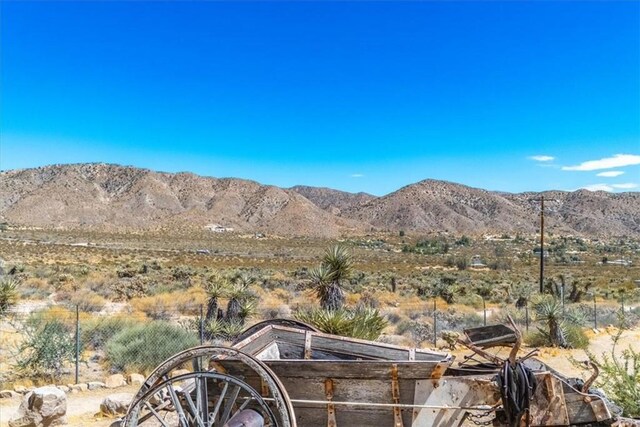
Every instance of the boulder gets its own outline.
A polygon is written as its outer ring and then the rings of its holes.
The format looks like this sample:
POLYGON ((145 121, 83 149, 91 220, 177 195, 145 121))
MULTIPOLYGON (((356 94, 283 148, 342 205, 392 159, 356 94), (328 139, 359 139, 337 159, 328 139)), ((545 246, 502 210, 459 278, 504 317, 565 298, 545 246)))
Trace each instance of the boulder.
POLYGON ((9 427, 46 427, 66 424, 66 412, 67 406, 66 393, 55 387, 41 387, 35 389, 24 396, 21 404, 16 414, 9 421, 9 427))
POLYGON ((56 387, 66 393, 68 393, 70 390, 71 389, 67 386, 63 385, 59 385, 56 387))
POLYGON ((131 385, 140 386, 145 383, 145 377, 140 374, 134 373, 127 376, 127 383, 131 385))
POLYGON ((100 405, 100 411, 102 414, 110 416, 126 414, 128 408, 134 396, 132 393, 116 393, 108 396, 104 398, 100 405))
POLYGON ((18 393, 14 392, 16 391, 8 390, 1 390, 0 393, 0 399, 10 399, 18 396, 18 393))
POLYGON ((104 383, 96 381, 92 382, 88 382, 87 384, 88 390, 94 390, 98 389, 105 388, 105 383, 104 383))
POLYGON ((125 379, 123 375, 121 374, 113 374, 115 375, 111 375, 105 379, 104 383, 106 388, 113 389, 111 388, 116 388, 124 386, 127 384, 125 379))
POLYGON ((14 387, 14 391, 19 394, 25 394, 29 392, 29 390, 24 386, 19 385, 14 387))

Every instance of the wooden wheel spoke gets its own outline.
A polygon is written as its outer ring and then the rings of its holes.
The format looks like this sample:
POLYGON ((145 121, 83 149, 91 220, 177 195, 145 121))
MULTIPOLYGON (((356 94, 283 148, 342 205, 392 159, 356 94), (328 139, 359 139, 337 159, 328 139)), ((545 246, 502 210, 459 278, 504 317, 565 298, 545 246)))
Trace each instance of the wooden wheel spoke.
POLYGON ((223 414, 221 418, 221 425, 224 426, 229 419, 231 415, 233 407, 235 404, 238 397, 240 391, 240 387, 238 385, 234 385, 232 390, 227 400, 223 414))
POLYGON ((163 427, 171 427, 166 422, 152 406, 148 401, 144 403, 144 405, 157 420, 161 423, 163 427))
POLYGON ((192 399, 190 393, 185 393, 184 395, 188 405, 192 412, 197 423, 198 427, 207 427, 202 417, 206 412, 206 411, 199 411, 192 399))
POLYGON ((228 389, 229 383, 225 382, 222 390, 216 402, 213 412, 209 414, 210 420, 210 424, 214 426, 218 425, 216 421, 218 413, 219 410, 224 399, 226 393, 228 389))
POLYGON ((176 411, 178 415, 179 422, 181 427, 189 427, 187 419, 179 399, 176 391, 171 381, 168 381, 166 384, 167 390, 168 388, 170 398, 176 411))

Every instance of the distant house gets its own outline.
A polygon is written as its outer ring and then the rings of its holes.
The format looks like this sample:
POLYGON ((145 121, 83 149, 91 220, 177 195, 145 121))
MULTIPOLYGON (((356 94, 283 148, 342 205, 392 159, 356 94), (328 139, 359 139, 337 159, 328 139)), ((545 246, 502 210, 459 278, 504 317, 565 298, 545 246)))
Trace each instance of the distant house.
POLYGON ((471 258, 471 262, 470 267, 473 268, 482 268, 486 267, 486 264, 483 263, 481 259, 480 255, 475 255, 471 258))
MULTIPOLYGON (((541 248, 537 247, 533 249, 533 252, 536 257, 540 257, 540 249, 541 248)), ((543 252, 543 256, 544 258, 548 258, 549 257, 549 253, 548 250, 545 249, 543 252)))
POLYGON ((234 230, 233 228, 229 227, 225 227, 219 224, 208 224, 205 228, 213 232, 220 233, 229 232, 233 232, 234 230))
POLYGON ((196 253, 202 255, 209 255, 210 253, 211 252, 207 249, 200 249, 196 250, 196 253))

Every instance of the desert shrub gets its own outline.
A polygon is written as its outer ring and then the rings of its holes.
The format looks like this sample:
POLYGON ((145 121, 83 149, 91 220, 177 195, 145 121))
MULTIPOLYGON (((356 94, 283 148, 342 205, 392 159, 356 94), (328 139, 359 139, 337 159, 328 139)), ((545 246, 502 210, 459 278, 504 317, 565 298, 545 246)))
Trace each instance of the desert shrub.
POLYGON ((80 328, 81 336, 80 334, 82 348, 87 349, 100 350, 104 349, 108 341, 115 335, 123 330, 134 326, 141 323, 141 320, 129 317, 119 316, 105 316, 103 317, 94 317, 86 321, 81 323, 80 328))
POLYGON ((640 352, 635 351, 631 346, 624 350, 620 356, 603 354, 599 360, 594 358, 600 369, 600 374, 598 384, 605 392, 607 397, 611 399, 623 409, 623 416, 636 418, 640 417, 640 380, 640 352))
POLYGON ((150 323, 134 325, 123 329, 108 341, 106 347, 106 358, 112 370, 124 372, 135 371, 147 373, 169 357, 181 351, 199 344, 197 335, 176 325, 160 321, 155 321, 150 323))
POLYGON ((408 320, 399 323, 396 327, 396 333, 399 335, 409 335, 417 345, 418 345, 426 341, 432 341, 434 334, 433 325, 429 323, 408 320))
MULTIPOLYGON (((567 347, 578 349, 586 349, 589 344, 589 339, 582 328, 576 325, 569 325, 564 330, 564 337, 567 343, 567 347)), ((531 347, 547 347, 552 345, 549 335, 546 331, 538 329, 524 334, 524 342, 531 347)))
POLYGON ((0 280, 0 317, 4 316, 8 310, 16 304, 18 297, 18 282, 12 279, 4 279, 0 280))
POLYGON ((131 279, 125 278, 119 280, 111 283, 111 290, 115 295, 115 300, 123 300, 127 301, 133 298, 145 296, 149 290, 149 284, 145 277, 136 277, 131 279))
POLYGON ((17 360, 15 367, 21 376, 32 378, 44 378, 50 381, 57 381, 64 374, 67 364, 73 362, 75 358, 75 340, 73 332, 67 325, 58 319, 39 315, 32 315, 25 323, 23 331, 24 339, 19 345, 17 360))
POLYGON ((386 319, 375 309, 363 307, 359 307, 355 309, 348 309, 328 310, 320 309, 300 310, 294 313, 294 317, 299 320, 312 325, 326 333, 364 339, 373 340, 377 339, 387 325, 386 319))
POLYGON ((20 298, 27 299, 43 299, 47 297, 51 292, 50 287, 47 281, 41 278, 33 277, 22 282, 18 289, 20 298))
POLYGON ((73 308, 77 307, 81 312, 98 312, 104 309, 106 302, 104 298, 98 295, 92 293, 84 292, 72 294, 68 301, 69 306, 73 307, 73 308))
POLYGON ((206 292, 200 288, 193 288, 184 292, 166 293, 131 299, 130 303, 135 310, 145 313, 148 317, 158 320, 165 320, 180 314, 195 315, 199 314, 202 302, 206 300, 206 292))

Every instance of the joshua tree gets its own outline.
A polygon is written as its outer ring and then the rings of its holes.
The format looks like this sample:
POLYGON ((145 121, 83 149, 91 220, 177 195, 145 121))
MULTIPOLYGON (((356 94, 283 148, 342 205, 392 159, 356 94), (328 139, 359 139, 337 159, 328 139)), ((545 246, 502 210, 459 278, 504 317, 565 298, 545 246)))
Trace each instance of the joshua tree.
POLYGON ((352 257, 345 247, 337 245, 330 248, 325 252, 320 267, 310 270, 310 276, 317 295, 320 299, 320 304, 323 309, 328 310, 337 310, 343 307, 345 299, 345 295, 342 286, 342 281, 347 279, 352 269, 352 257))
POLYGON ((226 288, 226 282, 222 278, 214 277, 207 282, 206 289, 208 296, 207 309, 205 317, 205 322, 208 323, 213 320, 216 320, 221 317, 219 306, 219 298, 225 296, 226 288))

